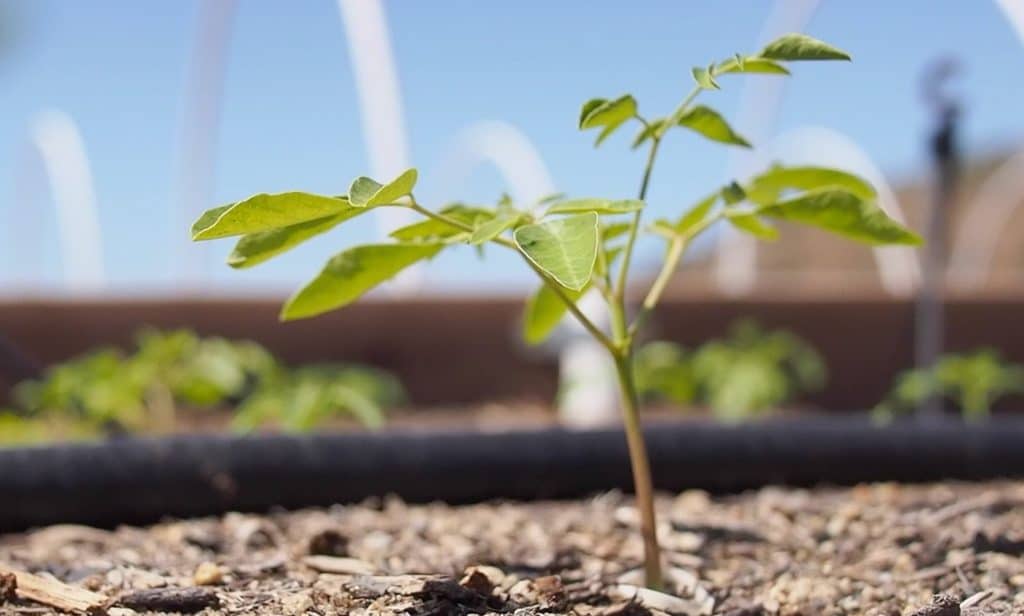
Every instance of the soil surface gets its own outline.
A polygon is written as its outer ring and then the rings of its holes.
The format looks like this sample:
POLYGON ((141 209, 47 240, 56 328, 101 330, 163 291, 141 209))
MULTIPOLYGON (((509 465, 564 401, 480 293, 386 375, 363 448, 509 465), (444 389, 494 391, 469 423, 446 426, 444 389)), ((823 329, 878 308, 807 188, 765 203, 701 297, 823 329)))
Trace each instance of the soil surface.
POLYGON ((304 615, 455 615, 486 614, 606 616, 642 616, 651 614, 834 615, 846 614, 940 616, 1024 613, 1024 483, 998 482, 920 486, 880 484, 844 489, 803 490, 771 488, 736 496, 712 497, 700 491, 660 497, 660 536, 667 565, 667 595, 640 588, 641 543, 630 498, 614 492, 577 502, 495 503, 471 506, 408 505, 396 499, 323 509, 255 515, 230 513, 224 516, 105 530, 76 526, 56 526, 0 538, 0 568, 22 576, 0 574, 0 614, 48 614, 56 611, 27 597, 23 581, 62 582, 104 603, 93 611, 114 616, 171 611, 211 614, 304 615))

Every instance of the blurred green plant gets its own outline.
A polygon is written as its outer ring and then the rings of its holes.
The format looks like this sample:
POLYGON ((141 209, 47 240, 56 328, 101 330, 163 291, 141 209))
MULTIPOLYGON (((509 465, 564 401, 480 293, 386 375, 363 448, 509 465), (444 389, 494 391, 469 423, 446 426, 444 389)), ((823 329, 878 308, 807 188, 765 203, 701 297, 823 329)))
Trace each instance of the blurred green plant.
POLYGON ((636 361, 636 378, 639 391, 647 398, 661 398, 678 404, 705 403, 720 421, 737 422, 761 416, 795 400, 798 396, 821 389, 825 385, 827 371, 820 354, 808 343, 790 332, 782 330, 765 331, 754 322, 746 320, 733 325, 728 339, 707 341, 691 354, 678 344, 662 341, 649 343, 638 351, 636 361))
POLYGON ((873 411, 873 418, 880 423, 890 422, 897 416, 911 412, 933 397, 951 401, 967 421, 985 420, 989 417, 992 405, 1000 398, 1008 395, 1024 393, 1024 365, 1007 363, 996 350, 986 348, 965 354, 948 354, 941 356, 932 369, 912 369, 899 375, 891 392, 873 411))
POLYGON ((129 356, 113 348, 103 348, 50 368, 41 380, 22 382, 14 388, 14 399, 21 412, 10 415, 23 421, 60 418, 95 432, 166 432, 177 428, 181 411, 193 412, 235 406, 237 411, 232 425, 241 431, 276 425, 290 430, 311 430, 331 418, 349 415, 370 428, 382 425, 384 409, 402 401, 405 393, 396 377, 383 371, 360 366, 315 366, 290 370, 275 359, 265 348, 251 341, 233 341, 217 337, 202 338, 190 330, 160 331, 146 328, 136 336, 137 350, 129 356))
POLYGON ((290 431, 307 431, 340 414, 353 416, 367 427, 378 428, 384 424, 384 409, 403 403, 405 399, 404 389, 395 376, 383 371, 362 366, 342 365, 314 365, 280 373, 265 381, 248 397, 239 406, 232 423, 234 429, 246 431, 271 423, 290 431))

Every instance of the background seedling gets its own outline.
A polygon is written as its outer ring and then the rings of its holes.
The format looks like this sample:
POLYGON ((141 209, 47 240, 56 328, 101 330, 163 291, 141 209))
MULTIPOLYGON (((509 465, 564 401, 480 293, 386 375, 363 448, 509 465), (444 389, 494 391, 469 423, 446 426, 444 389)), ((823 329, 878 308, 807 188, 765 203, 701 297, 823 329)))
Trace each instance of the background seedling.
POLYGON ((708 405, 717 419, 727 422, 738 422, 758 417, 794 400, 801 394, 819 390, 825 385, 826 371, 823 360, 811 345, 789 332, 783 330, 765 331, 752 321, 741 321, 733 326, 728 338, 708 341, 691 353, 674 343, 659 341, 646 344, 636 352, 634 363, 638 390, 644 398, 661 398, 680 404, 696 403, 708 405))
POLYGON ((364 366, 337 364, 289 368, 273 357, 265 348, 251 341, 234 341, 216 337, 202 338, 188 330, 160 331, 147 328, 136 336, 138 350, 128 355, 116 349, 101 349, 50 368, 42 379, 20 383, 13 394, 19 410, 3 416, 13 435, 22 434, 27 438, 55 422, 79 434, 110 432, 174 431, 183 412, 194 414, 236 406, 232 427, 244 431, 270 426, 292 431, 307 431, 336 416, 350 416, 369 427, 382 425, 385 409, 403 402, 405 395, 401 383, 390 373, 364 366))
POLYGON ((898 376, 893 389, 887 398, 874 409, 873 414, 876 420, 884 423, 892 420, 895 416, 913 411, 927 400, 936 397, 951 400, 967 421, 979 421, 988 418, 993 404, 1000 398, 1008 395, 1024 393, 1024 366, 1005 362, 995 350, 983 349, 967 354, 947 354, 940 357, 933 368, 926 370, 916 369, 905 372, 898 376))
POLYGON ((369 290, 408 267, 459 244, 492 244, 517 252, 543 283, 528 303, 524 331, 530 341, 542 340, 568 311, 606 348, 615 364, 622 395, 624 421, 645 548, 645 571, 648 585, 661 587, 661 572, 649 462, 639 420, 632 344, 638 330, 657 304, 686 249, 694 239, 720 221, 767 240, 778 235, 769 220, 782 220, 812 225, 871 244, 917 244, 918 237, 889 218, 876 204, 874 189, 862 179, 840 171, 810 167, 775 167, 743 184, 732 182, 674 218, 659 220, 644 230, 640 222, 661 142, 677 129, 728 145, 750 147, 717 111, 693 102, 702 91, 720 88, 720 79, 732 73, 789 74, 786 62, 813 60, 849 60, 847 53, 805 35, 792 34, 776 39, 755 55, 731 57, 693 70, 694 87, 671 112, 661 117, 643 115, 633 95, 592 99, 584 104, 577 124, 582 131, 597 130, 596 146, 628 124, 638 129, 632 145, 648 149, 636 198, 556 199, 540 208, 520 209, 504 200, 493 208, 454 204, 433 211, 413 196, 418 173, 412 169, 385 183, 361 176, 352 182, 346 196, 325 196, 299 192, 261 194, 208 211, 193 224, 192 235, 196 241, 241 236, 228 261, 234 267, 249 267, 377 207, 400 207, 415 211, 427 220, 394 231, 392 241, 349 248, 332 257, 317 276, 286 301, 280 316, 285 320, 308 317, 348 305, 369 290), (627 295, 630 266, 637 238, 643 230, 662 237, 667 245, 664 262, 632 321, 627 319, 627 295), (576 301, 589 289, 596 289, 607 302, 611 326, 606 332, 577 308, 576 301))

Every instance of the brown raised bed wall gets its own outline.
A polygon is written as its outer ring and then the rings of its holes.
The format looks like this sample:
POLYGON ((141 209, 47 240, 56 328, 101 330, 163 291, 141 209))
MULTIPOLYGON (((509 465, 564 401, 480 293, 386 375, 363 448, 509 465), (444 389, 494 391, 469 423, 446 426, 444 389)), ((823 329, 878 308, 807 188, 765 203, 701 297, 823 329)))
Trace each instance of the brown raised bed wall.
MULTIPOLYGON (((517 340, 522 301, 511 299, 444 299, 364 302, 316 319, 283 324, 277 322, 278 300, 210 300, 36 301, 0 302, 0 332, 29 358, 44 366, 101 345, 128 345, 135 330, 142 326, 191 327, 203 334, 255 339, 289 362, 354 360, 371 363, 396 372, 406 384, 414 402, 427 405, 517 399, 551 399, 556 389, 556 360, 550 353, 526 348, 517 340)), ((692 345, 724 333, 735 320, 750 316, 767 326, 787 328, 811 341, 824 354, 830 371, 829 386, 811 401, 831 410, 869 409, 888 390, 894 375, 912 363, 913 303, 881 297, 839 298, 784 298, 758 297, 744 299, 669 299, 658 311, 652 327, 654 335, 692 345)), ((1024 297, 956 299, 947 303, 947 348, 959 350, 994 345, 1013 361, 1024 361, 1024 329, 1017 323, 1024 312, 1024 297)), ((0 395, 9 388, 11 379, 0 374, 0 395)))

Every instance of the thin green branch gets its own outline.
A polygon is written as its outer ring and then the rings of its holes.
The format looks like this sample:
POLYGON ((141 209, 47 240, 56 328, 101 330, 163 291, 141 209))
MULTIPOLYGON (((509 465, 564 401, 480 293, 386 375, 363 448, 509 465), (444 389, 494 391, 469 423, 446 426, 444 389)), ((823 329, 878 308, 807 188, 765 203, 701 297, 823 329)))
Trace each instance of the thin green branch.
POLYGON ((663 264, 650 289, 644 299, 639 312, 628 328, 627 340, 632 340, 648 316, 655 308, 677 268, 679 263, 691 241, 701 233, 725 216, 721 211, 700 223, 685 235, 676 236, 672 238, 663 264))

